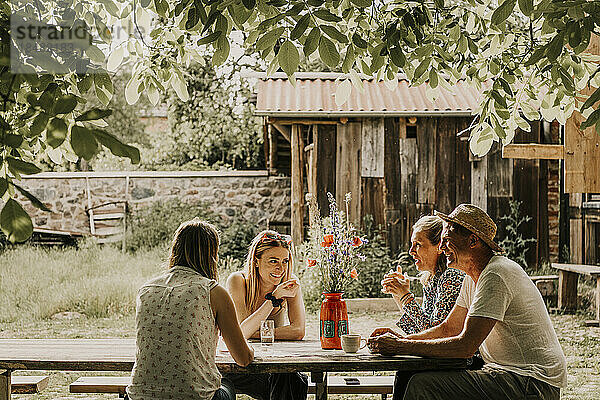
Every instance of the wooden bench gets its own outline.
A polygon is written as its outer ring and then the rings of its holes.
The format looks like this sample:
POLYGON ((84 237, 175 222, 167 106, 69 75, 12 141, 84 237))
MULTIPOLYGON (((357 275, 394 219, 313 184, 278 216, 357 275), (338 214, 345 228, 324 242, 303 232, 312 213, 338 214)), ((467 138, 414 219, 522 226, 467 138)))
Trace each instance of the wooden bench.
POLYGON ((559 279, 559 275, 542 275, 540 276, 530 276, 530 278, 533 282, 539 291, 543 298, 547 300, 551 298, 555 298, 556 292, 554 282, 559 279))
MULTIPOLYGON (((382 399, 385 400, 388 394, 392 394, 394 379, 394 375, 390 376, 328 376, 328 394, 380 394, 382 399), (355 378, 359 380, 359 384, 347 384, 345 378, 355 378)), ((131 377, 127 376, 123 377, 115 376, 96 376, 92 377, 80 377, 69 386, 70 393, 112 393, 117 394, 122 398, 125 394, 125 388, 131 381, 131 377)), ((309 382, 308 394, 315 394, 315 383, 309 382)))
POLYGON ((586 324, 590 326, 600 326, 600 266, 589 265, 571 264, 552 263, 552 267, 559 269, 559 281, 558 308, 570 311, 577 310, 577 294, 578 274, 589 276, 596 279, 595 314, 596 317, 594 321, 587 321, 586 324))
POLYGON ((47 387, 49 382, 49 376, 11 376, 11 394, 33 394, 38 393, 47 387))

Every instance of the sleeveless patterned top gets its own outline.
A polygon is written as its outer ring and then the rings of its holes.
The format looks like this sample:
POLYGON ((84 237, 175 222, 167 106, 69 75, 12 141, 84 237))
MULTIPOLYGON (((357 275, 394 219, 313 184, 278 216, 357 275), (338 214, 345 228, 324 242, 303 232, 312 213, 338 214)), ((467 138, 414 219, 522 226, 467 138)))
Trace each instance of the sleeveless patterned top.
POLYGON ((178 266, 147 282, 139 289, 136 302, 136 359, 132 374, 132 383, 127 389, 130 399, 192 399, 205 400, 212 399, 213 395, 220 385, 221 376, 216 366, 215 357, 218 338, 218 331, 213 313, 210 306, 210 290, 217 285, 216 281, 204 277, 190 268, 178 266))

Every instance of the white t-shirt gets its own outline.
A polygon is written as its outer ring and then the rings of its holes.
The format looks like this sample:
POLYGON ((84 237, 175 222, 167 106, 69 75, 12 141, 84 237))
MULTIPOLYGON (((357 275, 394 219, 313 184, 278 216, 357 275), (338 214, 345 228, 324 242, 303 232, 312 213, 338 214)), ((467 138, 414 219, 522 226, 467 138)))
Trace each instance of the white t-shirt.
POLYGON ((476 285, 468 274, 464 280, 456 304, 468 309, 468 316, 493 318, 498 321, 481 345, 479 349, 485 364, 516 373, 523 376, 530 376, 556 387, 566 387, 566 359, 559 343, 541 295, 524 270, 516 263, 503 256, 493 256, 482 272, 476 285))
POLYGON ((191 268, 176 266, 158 277, 147 282, 139 289, 136 304, 136 359, 132 374, 132 384, 127 387, 128 396, 133 400, 142 399, 181 399, 210 400, 220 385, 221 377, 216 365, 215 360, 218 332, 215 319, 210 304, 210 290, 217 285, 215 281, 202 276, 191 268))

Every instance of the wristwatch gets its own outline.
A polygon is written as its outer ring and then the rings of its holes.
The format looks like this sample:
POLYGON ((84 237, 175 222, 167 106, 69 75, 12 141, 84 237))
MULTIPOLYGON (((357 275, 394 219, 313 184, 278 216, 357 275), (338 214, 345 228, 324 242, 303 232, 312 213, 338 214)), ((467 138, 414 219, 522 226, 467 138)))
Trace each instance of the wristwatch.
POLYGON ((265 297, 266 300, 270 300, 274 308, 275 307, 281 307, 283 302, 283 298, 279 299, 276 298, 272 293, 273 292, 270 292, 266 294, 265 297))

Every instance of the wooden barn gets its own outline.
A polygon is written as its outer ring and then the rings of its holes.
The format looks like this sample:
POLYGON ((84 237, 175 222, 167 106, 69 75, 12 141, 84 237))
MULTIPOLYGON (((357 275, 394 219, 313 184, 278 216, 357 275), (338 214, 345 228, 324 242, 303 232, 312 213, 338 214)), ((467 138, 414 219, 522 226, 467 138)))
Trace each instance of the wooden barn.
MULTIPOLYGON (((353 88, 349 101, 338 107, 334 99, 336 81, 341 75, 334 73, 297 73, 295 88, 284 75, 278 73, 267 78, 262 76, 258 81, 256 114, 264 116, 265 152, 270 173, 291 175, 291 231, 296 242, 302 239, 307 221, 305 193, 316 194, 322 213, 327 212, 326 192, 331 191, 342 204, 345 192, 352 192, 350 217, 358 225, 367 214, 373 215, 375 223, 386 227, 388 244, 394 252, 408 247, 411 225, 422 215, 431 213, 434 209, 449 213, 459 203, 471 202, 487 210, 502 229, 500 217, 507 214, 509 198, 523 201, 521 212, 534 218, 524 228, 524 236, 538 239, 528 253, 528 261, 535 264, 540 259, 557 258, 558 246, 549 246, 549 241, 558 244, 559 172, 558 161, 513 159, 503 158, 501 148, 495 147, 484 158, 476 158, 469 152, 468 129, 473 119, 472 113, 477 106, 479 93, 458 82, 453 93, 444 92, 433 104, 425 97, 425 86, 409 87, 408 81, 401 79, 393 92, 384 83, 365 79, 363 93, 353 88)), ((525 143, 559 143, 559 125, 535 123, 531 133, 518 133, 516 139, 525 143)))

